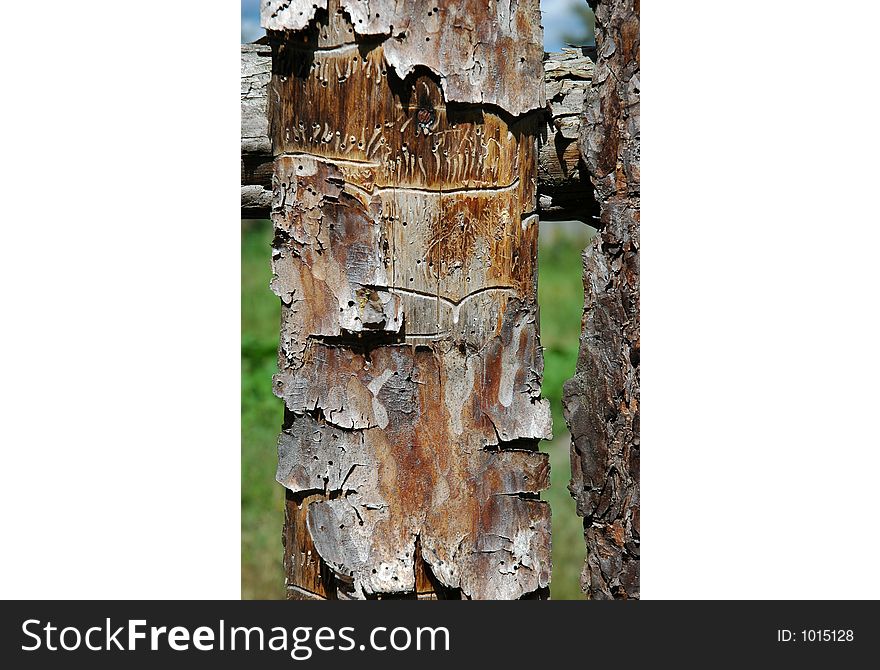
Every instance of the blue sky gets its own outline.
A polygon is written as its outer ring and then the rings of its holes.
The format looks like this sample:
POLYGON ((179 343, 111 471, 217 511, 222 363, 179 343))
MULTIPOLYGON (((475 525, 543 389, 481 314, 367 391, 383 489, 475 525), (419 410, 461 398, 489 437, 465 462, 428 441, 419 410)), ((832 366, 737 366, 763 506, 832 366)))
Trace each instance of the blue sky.
MULTIPOLYGON (((573 14, 572 6, 586 4, 586 0, 541 0, 542 17, 542 25, 544 26, 545 50, 550 51, 559 50, 563 45, 563 34, 566 30, 576 32, 579 19, 573 14)), ((259 0, 242 0, 242 25, 241 32, 243 41, 251 41, 262 35, 263 31, 259 25, 259 0)))

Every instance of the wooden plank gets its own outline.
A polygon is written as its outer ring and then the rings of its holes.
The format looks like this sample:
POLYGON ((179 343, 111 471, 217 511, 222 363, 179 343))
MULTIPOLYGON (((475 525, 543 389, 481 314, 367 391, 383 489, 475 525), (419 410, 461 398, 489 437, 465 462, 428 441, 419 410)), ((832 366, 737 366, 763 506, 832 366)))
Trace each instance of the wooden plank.
MULTIPOLYGON (((547 103, 546 122, 538 136, 538 199, 540 216, 545 219, 576 219, 591 223, 597 214, 576 139, 579 132, 584 97, 592 76, 594 51, 590 48, 569 48, 561 52, 544 55, 544 93, 547 103)), ((261 43, 241 45, 241 198, 242 218, 269 218, 272 198, 272 161, 266 112, 267 88, 271 71, 271 50, 264 37, 261 43)))
POLYGON ((268 121, 266 112, 267 88, 271 74, 271 51, 266 44, 242 44, 241 50, 241 218, 268 218, 271 205, 271 186, 272 164, 271 144, 268 135, 268 121))
POLYGON ((585 309, 576 375, 564 385, 564 410, 572 435, 572 490, 579 514, 585 518, 586 561, 581 585, 591 599, 639 598, 640 517, 639 478, 640 337, 639 333, 640 113, 639 3, 626 0, 601 0, 595 8, 598 55, 594 81, 586 99, 586 122, 581 131, 581 147, 601 208, 599 231, 584 254, 585 309))
POLYGON ((290 29, 269 34, 272 50, 268 119, 274 160, 272 214, 274 227, 272 288, 282 301, 281 341, 274 390, 287 408, 279 444, 278 480, 290 491, 285 536, 288 593, 333 598, 445 598, 510 599, 546 596, 550 577, 550 511, 539 495, 549 484, 548 456, 537 451, 538 440, 550 438, 550 404, 539 396, 543 365, 538 333, 536 296, 537 142, 545 123, 535 87, 540 87, 541 53, 534 48, 538 0, 520 1, 514 22, 478 0, 370 4, 377 18, 359 14, 355 0, 330 0, 326 3, 265 3, 263 24, 290 29), (466 38, 481 41, 494 37, 511 48, 478 52, 462 43, 457 62, 440 36, 463 17, 463 7, 476 22, 466 38), (467 76, 475 52, 481 68, 502 74, 491 90, 491 104, 484 102, 484 78, 467 76), (421 61, 398 43, 397 28, 423 43, 421 61), (536 100, 533 111, 511 115, 505 105, 520 112, 527 98, 536 100), (320 558, 319 566, 303 561, 312 547, 320 558), (374 30, 387 24, 396 28, 383 35, 374 30), (298 11, 315 18, 300 25, 298 11))
POLYGON ((545 78, 545 93, 548 104, 546 133, 539 136, 538 179, 539 214, 543 220, 580 220, 595 227, 598 211, 580 151, 579 138, 586 94, 592 81, 595 52, 593 48, 569 48, 557 53, 545 54, 544 66, 545 78))

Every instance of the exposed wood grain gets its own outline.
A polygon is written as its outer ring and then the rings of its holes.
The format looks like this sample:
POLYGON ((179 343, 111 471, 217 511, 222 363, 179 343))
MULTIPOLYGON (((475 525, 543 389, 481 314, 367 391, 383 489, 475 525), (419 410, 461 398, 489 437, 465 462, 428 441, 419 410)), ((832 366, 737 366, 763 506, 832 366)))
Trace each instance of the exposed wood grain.
MULTIPOLYGON (((523 48, 506 54, 525 61, 494 85, 492 99, 521 111, 522 76, 540 81, 540 54, 533 53, 534 25, 507 25, 507 14, 487 13, 485 3, 434 0, 421 17, 393 3, 375 2, 366 35, 356 28, 358 3, 330 0, 316 9, 310 3, 264 3, 264 23, 271 26, 272 74, 268 87, 269 134, 274 155, 272 217, 275 229, 272 288, 282 301, 281 342, 274 392, 285 401, 285 419, 279 442, 278 481, 289 490, 284 538, 288 592, 291 596, 353 599, 394 597, 504 599, 546 596, 550 575, 550 512, 539 493, 549 485, 548 457, 537 450, 538 441, 550 437, 549 403, 540 397, 543 362, 538 337, 536 294, 536 211, 537 139, 545 125, 541 109, 520 115, 478 99, 458 104, 447 100, 448 90, 466 91, 473 63, 471 49, 456 60, 448 47, 425 51, 426 65, 399 48, 397 26, 420 36, 419 21, 445 26, 472 8, 477 35, 524 30, 523 48), (300 8, 311 19, 284 21, 300 8), (384 35, 370 31, 387 24, 396 26, 384 35)), ((511 16, 534 16, 539 0, 522 0, 511 16)))
POLYGON ((601 0, 594 6, 596 14, 597 58, 593 86, 588 92, 580 143, 601 210, 599 231, 584 254, 585 309, 576 375, 564 385, 564 412, 572 434, 572 481, 570 487, 580 515, 584 517, 587 556, 581 584, 591 599, 639 598, 640 519, 639 464, 640 337, 639 332, 640 115, 639 2, 631 0, 601 0))
MULTIPOLYGON (((592 224, 595 213, 592 199, 584 196, 592 191, 587 188, 587 179, 576 139, 579 132, 580 118, 585 92, 592 76, 592 49, 566 49, 559 53, 546 54, 543 65, 547 105, 546 124, 538 134, 538 184, 539 212, 542 218, 578 219, 592 224)), ((241 196, 242 218, 268 218, 271 206, 272 155, 269 142, 266 103, 267 88, 271 69, 271 50, 266 44, 246 44, 241 47, 242 94, 241 107, 242 145, 241 196)))

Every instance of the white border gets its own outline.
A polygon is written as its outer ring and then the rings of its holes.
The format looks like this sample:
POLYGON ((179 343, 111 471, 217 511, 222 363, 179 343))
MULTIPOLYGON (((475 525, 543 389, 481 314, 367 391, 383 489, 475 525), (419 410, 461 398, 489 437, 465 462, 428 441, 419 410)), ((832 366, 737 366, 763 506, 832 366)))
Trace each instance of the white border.
POLYGON ((0 491, 4 522, 0 593, 5 598, 238 598, 240 593, 239 318, 239 15, 237 2, 74 3, 51 0, 38 6, 17 2, 5 8, 2 56, 5 97, 4 225, 0 267, 3 288, 2 397, 0 491))

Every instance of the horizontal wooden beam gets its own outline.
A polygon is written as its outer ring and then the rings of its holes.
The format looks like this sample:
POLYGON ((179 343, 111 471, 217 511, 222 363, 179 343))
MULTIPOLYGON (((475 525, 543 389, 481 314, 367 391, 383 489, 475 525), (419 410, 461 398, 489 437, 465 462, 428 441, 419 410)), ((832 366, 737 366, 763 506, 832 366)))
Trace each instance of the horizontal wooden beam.
MULTIPOLYGON (((544 62, 546 98, 548 102, 546 131, 539 139, 538 178, 538 199, 540 216, 544 219, 573 219, 591 223, 596 213, 593 192, 578 149, 578 141, 584 104, 584 97, 592 79, 594 52, 592 47, 566 49, 558 53, 546 53, 544 62)), ((241 215, 243 219, 269 217, 271 202, 272 155, 266 113, 267 88, 271 73, 271 49, 266 43, 241 44, 241 215)))
POLYGON ((271 73, 271 51, 269 45, 257 44, 242 44, 241 52, 241 218, 268 218, 271 201, 272 154, 268 131, 268 121, 266 111, 267 89, 271 73))

